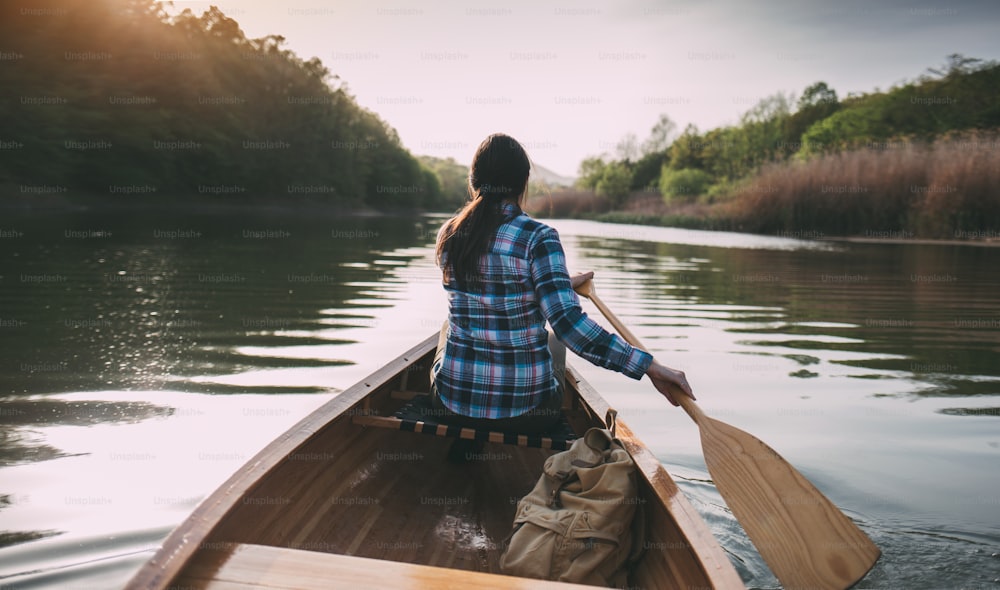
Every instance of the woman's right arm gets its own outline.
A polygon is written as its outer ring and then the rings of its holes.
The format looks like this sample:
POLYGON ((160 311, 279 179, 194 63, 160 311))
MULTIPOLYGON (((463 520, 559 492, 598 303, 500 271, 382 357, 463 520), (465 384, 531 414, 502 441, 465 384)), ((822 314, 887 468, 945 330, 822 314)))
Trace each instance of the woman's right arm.
MULTIPOLYGON (((674 406, 678 405, 675 395, 684 394, 696 399, 683 371, 670 368, 651 358, 645 373, 650 379, 656 389, 674 406)), ((549 257, 554 257, 557 261, 557 265, 562 263, 564 258, 560 245, 556 239, 554 244, 549 244, 547 248, 543 250, 549 257)), ((594 275, 593 271, 570 276, 570 284, 572 289, 587 281, 592 279, 594 275)), ((591 323, 587 316, 581 313, 584 323, 591 323)), ((536 280, 543 277, 535 276, 536 280)), ((544 301, 542 307, 547 307, 544 301)), ((612 339, 617 338, 607 334, 612 339)), ((575 324, 579 325, 579 318, 575 324)), ((642 354, 647 353, 636 350, 642 354)), ((589 358, 584 354, 584 358, 589 358)))
POLYGON ((555 230, 549 227, 537 240, 531 249, 530 270, 537 301, 545 318, 550 324, 555 335, 572 351, 593 364, 617 371, 637 380, 646 374, 653 357, 646 352, 632 346, 622 338, 606 331, 601 325, 589 318, 580 306, 579 299, 572 287, 572 281, 566 268, 565 255, 555 230))

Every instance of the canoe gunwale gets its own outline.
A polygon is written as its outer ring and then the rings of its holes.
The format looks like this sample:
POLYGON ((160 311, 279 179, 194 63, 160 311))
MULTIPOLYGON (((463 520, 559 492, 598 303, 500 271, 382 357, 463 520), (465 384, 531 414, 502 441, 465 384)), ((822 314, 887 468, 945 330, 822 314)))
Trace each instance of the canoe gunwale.
POLYGON ((225 483, 206 497, 182 523, 170 533, 153 557, 143 565, 126 586, 126 590, 165 588, 179 575, 200 546, 213 530, 266 475, 279 466, 285 458, 307 443, 321 431, 346 414, 349 409, 364 402, 371 394, 392 384, 400 373, 408 370, 412 363, 436 348, 438 337, 435 333, 309 414, 265 447, 227 479, 225 483))

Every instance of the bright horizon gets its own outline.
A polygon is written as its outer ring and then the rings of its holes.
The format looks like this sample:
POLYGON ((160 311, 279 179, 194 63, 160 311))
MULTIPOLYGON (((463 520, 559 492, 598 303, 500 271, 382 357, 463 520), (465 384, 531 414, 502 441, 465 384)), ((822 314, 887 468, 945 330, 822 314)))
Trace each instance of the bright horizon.
POLYGON ((260 0, 180 1, 166 8, 173 15, 188 7, 199 16, 212 3, 238 22, 247 36, 284 35, 287 47, 304 59, 319 57, 363 107, 374 111, 398 132, 403 145, 415 155, 432 155, 468 164, 479 141, 491 132, 504 131, 522 142, 534 162, 564 176, 574 177, 582 159, 614 152, 616 144, 630 132, 642 142, 662 114, 668 114, 680 130, 692 123, 702 131, 734 123, 760 99, 780 92, 798 97, 807 85, 823 80, 840 96, 886 89, 943 65, 950 53, 988 60, 1000 59, 1000 4, 970 0, 936 4, 927 0, 881 2, 876 8, 860 0, 851 0, 832 6, 817 2, 773 1, 764 6, 746 6, 734 0, 701 3, 634 0, 616 3, 589 0, 549 3, 515 0, 499 6, 470 5, 452 0, 421 4, 294 0, 281 4, 260 0))

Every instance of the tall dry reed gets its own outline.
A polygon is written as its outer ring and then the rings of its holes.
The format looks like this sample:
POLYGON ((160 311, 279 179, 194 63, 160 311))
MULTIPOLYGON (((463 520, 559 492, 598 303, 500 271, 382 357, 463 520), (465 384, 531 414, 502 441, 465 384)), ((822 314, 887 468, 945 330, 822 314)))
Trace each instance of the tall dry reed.
POLYGON ((525 205, 525 210, 536 216, 543 217, 577 217, 587 214, 603 213, 610 209, 610 204, 607 199, 597 195, 592 191, 567 188, 562 188, 552 191, 540 191, 530 192, 525 205))
POLYGON ((943 137, 929 144, 902 140, 870 144, 866 149, 823 156, 806 161, 795 161, 768 165, 730 196, 731 200, 719 207, 722 216, 729 219, 733 229, 763 233, 794 232, 820 232, 831 235, 855 235, 877 237, 915 237, 948 238, 970 233, 1000 232, 1000 134, 975 132, 943 137))

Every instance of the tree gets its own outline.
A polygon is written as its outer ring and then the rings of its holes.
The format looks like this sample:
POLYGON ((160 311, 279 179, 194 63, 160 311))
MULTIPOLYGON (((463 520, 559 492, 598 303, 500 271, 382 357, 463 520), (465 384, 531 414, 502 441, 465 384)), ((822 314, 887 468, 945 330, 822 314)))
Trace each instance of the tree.
POLYGON ((616 145, 615 150, 619 159, 628 162, 633 162, 639 157, 639 146, 637 136, 633 133, 629 133, 622 138, 616 145))
MULTIPOLYGON (((803 144, 803 136, 808 129, 818 122, 823 120, 837 112, 841 107, 836 92, 824 82, 820 81, 808 86, 803 92, 797 103, 797 111, 786 119, 783 132, 783 149, 779 150, 779 155, 786 158, 802 150, 803 144)), ((816 148, 814 136, 812 148, 816 148)))
POLYGON ((983 60, 976 58, 968 58, 961 54, 948 54, 946 65, 942 68, 927 68, 929 73, 942 78, 952 78, 973 72, 983 60))
POLYGON ((631 182, 631 174, 628 168, 621 162, 612 162, 605 167, 602 176, 595 186, 595 191, 598 195, 607 198, 615 208, 623 205, 629 194, 631 182))
POLYGON ((802 111, 813 107, 838 103, 836 91, 828 87, 825 82, 819 81, 807 87, 803 92, 797 103, 797 110, 802 111))
POLYGON ((578 170, 578 177, 576 184, 579 188, 586 189, 595 190, 598 183, 604 175, 604 170, 607 165, 603 159, 599 157, 591 157, 582 161, 578 170))
POLYGON ((671 145, 670 168, 676 170, 687 168, 703 169, 705 163, 702 157, 702 152, 705 146, 705 141, 700 135, 696 126, 690 123, 684 130, 684 131, 671 145))
POLYGON ((656 190, 663 165, 669 161, 669 150, 664 150, 644 154, 631 168, 632 174, 631 189, 638 191, 650 189, 656 190))
POLYGON ((745 125, 749 123, 763 124, 775 121, 790 114, 790 97, 780 92, 775 94, 762 98, 741 117, 741 122, 745 125))
POLYGON ((783 129, 790 112, 790 98, 782 93, 777 93, 762 99, 742 116, 738 133, 742 135, 746 146, 745 156, 741 167, 740 176, 756 170, 761 164, 775 159, 783 147, 783 129))
POLYGON ((460 207, 468 198, 468 167, 460 164, 452 158, 442 159, 429 156, 419 156, 418 160, 436 176, 441 196, 441 207, 454 209, 460 207))
POLYGON ((686 169, 676 170, 664 169, 661 175, 660 190, 666 202, 692 202, 699 196, 705 193, 711 183, 711 178, 705 171, 694 169, 686 169))
POLYGON ((670 144, 673 135, 676 130, 677 126, 667 114, 661 114, 657 122, 652 128, 649 136, 642 145, 642 151, 643 155, 665 151, 670 144))
POLYGON ((749 135, 743 127, 730 126, 711 130, 704 135, 700 154, 705 166, 704 170, 710 174, 714 179, 735 180, 747 174, 754 167, 753 150, 749 135))

